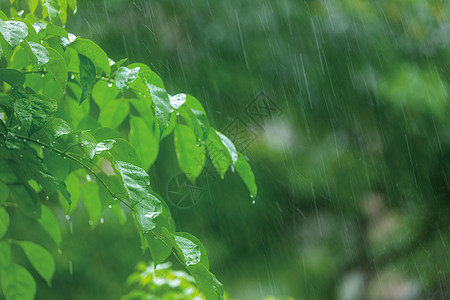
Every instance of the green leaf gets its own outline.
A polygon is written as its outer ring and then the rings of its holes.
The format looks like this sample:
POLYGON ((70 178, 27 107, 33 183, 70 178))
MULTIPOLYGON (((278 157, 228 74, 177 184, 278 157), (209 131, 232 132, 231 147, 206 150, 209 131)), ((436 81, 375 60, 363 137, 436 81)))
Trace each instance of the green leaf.
POLYGON ((52 24, 48 24, 46 27, 46 35, 49 36, 59 36, 64 37, 68 39, 68 32, 63 28, 52 24))
POLYGON ((186 265, 187 266, 199 263, 203 265, 209 270, 209 261, 206 253, 206 249, 198 239, 192 235, 188 233, 182 232, 177 232, 174 236, 177 251, 183 260, 186 265))
POLYGON ((223 286, 216 278, 211 272, 209 272, 205 266, 201 264, 190 265, 187 269, 190 271, 194 278, 198 287, 199 291, 204 295, 206 299, 211 300, 219 300, 223 299, 223 295, 224 291, 223 286))
POLYGON ((120 67, 117 71, 115 76, 114 79, 115 84, 119 89, 123 91, 126 88, 134 81, 135 81, 138 76, 140 67, 138 67, 131 69, 126 68, 128 67, 120 67))
POLYGON ((101 127, 96 129, 92 132, 92 134, 98 142, 99 141, 110 139, 115 139, 113 140, 119 139, 123 139, 123 137, 119 131, 106 127, 101 127))
POLYGON ((47 49, 43 46, 37 43, 33 42, 28 42, 29 46, 30 46, 31 50, 36 57, 37 59, 38 68, 40 69, 46 64, 49 62, 49 53, 47 49))
POLYGON ((108 58, 106 54, 98 45, 88 39, 78 38, 73 42, 69 46, 78 51, 78 53, 90 59, 96 67, 105 72, 108 77, 110 74, 110 67, 108 58))
POLYGON ((138 67, 140 68, 139 77, 146 83, 151 84, 158 87, 162 89, 165 89, 162 79, 146 65, 142 63, 133 63, 127 66, 131 69, 134 68, 138 67))
POLYGON ((9 244, 5 241, 0 241, 0 276, 2 272, 11 262, 11 249, 9 244))
POLYGON ((88 131, 82 131, 78 136, 80 144, 81 144, 85 152, 91 160, 95 155, 96 153, 96 147, 97 143, 93 135, 88 131))
POLYGON ((31 14, 35 14, 34 13, 38 5, 39 1, 40 0, 28 0, 29 9, 31 14))
POLYGON ((77 0, 67 0, 69 6, 72 10, 74 15, 76 13, 77 9, 77 0))
POLYGON ((152 125, 151 123, 149 128, 148 124, 141 118, 132 116, 130 118, 130 130, 129 137, 130 141, 135 148, 138 154, 142 161, 143 167, 147 171, 156 159, 159 151, 159 129, 155 121, 152 125))
POLYGON ((3 205, 6 201, 9 195, 9 191, 8 187, 4 182, 0 181, 0 205, 3 205))
POLYGON ((40 201, 36 193, 32 188, 27 185, 9 185, 11 195, 18 205, 21 210, 28 216, 34 218, 38 218, 41 214, 41 210, 40 201))
POLYGON ((175 151, 176 151, 178 163, 182 171, 187 174, 191 176, 188 177, 194 182, 195 180, 200 174, 203 168, 205 161, 205 151, 204 146, 198 143, 194 132, 191 128, 185 125, 179 124, 175 127, 174 137, 175 151))
POLYGON ((2 68, 1 70, 0 68, 0 81, 3 81, 7 83, 13 88, 22 87, 25 81, 25 75, 21 72, 14 69, 6 69, 2 68))
POLYGON ((186 103, 180 106, 177 111, 183 118, 187 125, 193 129, 198 140, 206 141, 207 137, 209 133, 209 122, 205 114, 198 110, 193 109, 186 103))
POLYGON ((27 37, 28 33, 28 29, 27 25, 23 22, 19 21, 4 21, 0 20, 0 33, 1 33, 3 37, 10 46, 14 48, 23 41, 27 37))
POLYGON ((23 42, 17 46, 14 50, 9 67, 11 68, 20 70, 21 69, 26 68, 31 65, 35 65, 37 64, 37 60, 35 56, 32 52, 28 42, 23 42))
POLYGON ((67 67, 66 62, 64 58, 59 52, 52 48, 48 47, 46 48, 49 54, 49 60, 45 67, 49 73, 55 80, 64 90, 67 83, 67 67))
POLYGON ((107 151, 111 149, 116 141, 114 140, 104 140, 101 142, 97 143, 97 144, 94 151, 95 155, 101 154, 103 151, 107 151))
POLYGON ((113 158, 117 161, 123 161, 131 164, 137 166, 142 166, 142 163, 137 153, 135 148, 127 141, 123 139, 115 139, 116 142, 114 143, 113 147, 109 151, 113 158))
MULTIPOLYGON (((142 231, 144 234, 151 230, 153 230, 156 226, 156 219, 161 215, 162 211, 162 205, 158 198, 157 198, 150 193, 146 192, 147 193, 141 193, 141 201, 133 207, 133 211, 136 219, 140 226, 142 231)), ((125 186, 129 185, 130 181, 128 181, 125 186)))
POLYGON ((229 168, 231 160, 231 156, 227 149, 224 145, 214 129, 210 128, 210 132, 206 141, 206 147, 212 162, 215 168, 223 180, 225 174, 229 168))
POLYGON ((102 107, 101 108, 98 120, 101 125, 106 127, 117 128, 124 120, 127 116, 129 112, 129 106, 127 102, 122 99, 114 99, 107 104, 102 107))
POLYGON ((148 88, 154 104, 155 108, 155 115, 159 123, 162 133, 169 125, 171 111, 170 100, 168 95, 165 90, 151 84, 147 84, 148 88))
POLYGON ((186 101, 186 94, 182 93, 181 94, 173 95, 175 96, 170 96, 170 103, 173 109, 178 110, 186 101))
POLYGON ((98 80, 95 84, 92 91, 92 97, 98 106, 101 108, 106 105, 110 103, 112 100, 116 98, 120 91, 118 90, 116 86, 111 83, 102 80, 98 80))
MULTIPOLYGON (((121 176, 122 181, 125 188, 129 197, 130 204, 133 206, 139 203, 148 199, 152 200, 156 198, 157 202, 161 202, 158 199, 150 194, 150 186, 149 177, 147 173, 143 169, 139 167, 124 161, 115 161, 112 165, 116 173, 116 175, 121 176)), ((160 209, 159 213, 162 211, 160 209)))
POLYGON ((39 245, 32 242, 26 241, 17 242, 22 248, 32 265, 36 270, 46 281, 49 286, 51 286, 51 280, 54 274, 55 270, 55 264, 53 259, 50 253, 43 247, 39 245))
POLYGON ((102 208, 101 201, 99 195, 97 183, 93 182, 87 182, 81 186, 81 191, 85 207, 87 211, 90 218, 90 222, 89 222, 92 227, 95 227, 100 219, 102 212, 102 208))
POLYGON ((61 232, 56 217, 48 207, 44 205, 41 206, 42 211, 41 216, 38 220, 40 224, 49 235, 55 242, 58 247, 61 245, 61 232))
POLYGON ((57 110, 57 105, 55 99, 49 98, 43 95, 33 94, 29 95, 22 91, 15 90, 12 95, 14 100, 12 104, 15 114, 23 127, 31 134, 39 130, 45 126, 53 117, 57 110))
POLYGON ((92 61, 87 57, 83 55, 79 54, 80 65, 79 66, 80 78, 80 82, 82 89, 82 94, 80 99, 80 103, 82 103, 91 93, 96 80, 96 72, 95 67, 92 61))
POLYGON ((146 240, 153 260, 156 266, 157 265, 165 261, 169 257, 172 252, 173 245, 175 244, 173 234, 169 232, 169 230, 165 227, 161 227, 161 233, 155 236, 154 233, 148 233, 146 236, 146 240))
POLYGON ((8 229, 10 220, 9 217, 9 215, 5 208, 1 207, 0 208, 0 240, 4 236, 8 229))
POLYGON ((42 5, 43 7, 46 11, 49 17, 49 21, 52 23, 56 21, 58 17, 60 9, 59 3, 55 0, 42 0, 42 5))
POLYGON ((201 252, 199 246, 194 243, 194 242, 187 238, 175 235, 174 237, 175 243, 175 247, 181 258, 186 266, 188 266, 200 263, 201 256, 201 252))
POLYGON ((238 158, 235 164, 235 167, 237 171, 249 190, 252 198, 256 197, 257 193, 257 187, 255 181, 254 175, 249 164, 248 163, 245 159, 243 155, 239 153, 238 158))
POLYGON ((216 133, 220 138, 224 146, 225 146, 229 153, 230 154, 233 165, 235 164, 238 158, 238 153, 235 146, 231 140, 223 134, 218 131, 216 131, 216 133))
POLYGON ((73 213, 77 207, 80 199, 81 197, 81 193, 80 182, 78 178, 75 174, 76 173, 72 173, 66 178, 65 182, 67 190, 70 193, 72 202, 69 208, 69 204, 65 201, 60 201, 60 202, 64 209, 64 212, 69 215, 73 213))
POLYGON ((67 0, 57 0, 60 6, 59 17, 63 26, 66 23, 67 19, 67 0))
POLYGON ((7 300, 33 300, 36 292, 36 284, 31 274, 23 267, 19 265, 15 264, 10 264, 4 271, 2 275, 1 282, 2 289, 5 296, 7 300))
POLYGON ((64 120, 59 118, 53 118, 52 121, 47 124, 46 128, 47 130, 50 134, 53 141, 62 136, 70 134, 72 130, 71 126, 64 120))

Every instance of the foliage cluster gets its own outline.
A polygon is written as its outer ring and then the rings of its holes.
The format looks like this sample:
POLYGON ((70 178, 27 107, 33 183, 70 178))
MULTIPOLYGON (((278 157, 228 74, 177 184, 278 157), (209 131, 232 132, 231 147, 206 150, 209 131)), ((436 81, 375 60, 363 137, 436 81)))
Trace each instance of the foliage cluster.
POLYGON ((1 286, 6 299, 32 299, 36 291, 35 280, 28 270, 15 262, 11 253, 21 248, 37 273, 50 284, 55 271, 55 263, 49 251, 35 240, 24 240, 8 234, 8 228, 18 214, 24 214, 49 234, 57 248, 62 242, 57 218, 48 203, 60 202, 68 219, 82 198, 93 228, 99 223, 105 210, 111 210, 121 222, 125 222, 124 207, 131 209, 141 239, 143 250, 148 249, 156 264, 163 263, 172 252, 194 278, 198 288, 207 299, 222 299, 223 286, 210 271, 206 250, 198 239, 187 233, 177 232, 168 207, 162 198, 152 190, 147 171, 157 158, 161 140, 173 134, 176 155, 180 168, 194 182, 202 170, 207 154, 222 179, 229 168, 237 171, 249 189, 252 196, 256 196, 256 186, 250 166, 227 137, 211 127, 203 106, 195 97, 185 94, 169 95, 160 77, 147 66, 139 63, 127 64, 125 59, 115 62, 97 45, 90 40, 75 36, 64 29, 68 13, 76 11, 76 0, 35 0, 22 10, 20 1, 11 1, 10 17, 0 11, 0 83, 0 173, 0 268, 1 286))

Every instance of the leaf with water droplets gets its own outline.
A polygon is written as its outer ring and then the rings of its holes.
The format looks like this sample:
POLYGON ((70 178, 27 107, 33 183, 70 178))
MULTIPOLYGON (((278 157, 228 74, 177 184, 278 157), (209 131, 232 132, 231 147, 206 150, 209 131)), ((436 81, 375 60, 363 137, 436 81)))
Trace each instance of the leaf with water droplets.
POLYGON ((52 120, 53 116, 56 112, 57 108, 56 100, 43 95, 33 94, 29 95, 23 91, 15 89, 13 92, 12 96, 14 100, 12 104, 14 112, 23 128, 31 134, 41 129, 48 122, 52 120))
POLYGON ((43 46, 40 44, 33 42, 28 42, 29 45, 33 54, 36 56, 38 68, 40 69, 49 62, 49 53, 47 49, 43 46))
POLYGON ((0 20, 0 33, 1 33, 3 37, 10 46, 14 48, 15 47, 23 41, 27 37, 28 33, 28 29, 27 25, 23 22, 19 21, 4 21, 0 20))
POLYGON ((206 250, 202 243, 194 236, 188 233, 184 232, 177 232, 174 236, 177 251, 184 261, 187 266, 199 263, 203 265, 209 270, 209 261, 207 255, 206 250))
POLYGON ((255 181, 254 175, 252 171, 250 166, 242 154, 238 153, 238 158, 234 166, 249 190, 252 198, 256 197, 257 193, 257 187, 255 181))
POLYGON ((169 96, 165 90, 156 86, 151 84, 147 84, 152 100, 154 104, 155 114, 160 126, 161 132, 163 132, 169 125, 171 110, 171 108, 169 96))
POLYGON ((55 0, 42 0, 42 5, 44 12, 44 14, 48 14, 49 20, 52 23, 57 20, 60 10, 60 6, 58 2, 55 0))
POLYGON ((206 146, 210 157, 213 164, 219 175, 223 178, 229 167, 231 162, 231 156, 228 150, 223 143, 221 139, 214 129, 210 128, 210 132, 206 141, 206 146))
POLYGON ((104 151, 110 150, 113 146, 116 141, 114 140, 104 140, 101 142, 97 143, 97 144, 94 151, 95 155, 97 155, 103 152, 104 151))
POLYGON ((140 67, 138 67, 131 69, 126 68, 128 67, 120 67, 117 71, 114 78, 115 85, 122 91, 126 88, 133 82, 135 81, 138 76, 140 67))
POLYGON ((219 300, 223 299, 224 290, 222 285, 217 279, 204 265, 200 264, 195 264, 187 267, 187 268, 193 276, 198 287, 200 291, 205 297, 206 299, 210 300, 219 300))

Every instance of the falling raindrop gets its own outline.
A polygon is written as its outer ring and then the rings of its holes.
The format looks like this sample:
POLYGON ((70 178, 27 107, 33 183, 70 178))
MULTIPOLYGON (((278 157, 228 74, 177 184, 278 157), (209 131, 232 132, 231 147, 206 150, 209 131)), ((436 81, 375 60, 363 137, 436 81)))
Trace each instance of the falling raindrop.
POLYGON ((57 252, 59 255, 62 255, 62 250, 60 249, 58 249, 57 252))
POLYGON ((102 218, 100 218, 100 223, 103 224, 104 223, 104 219, 102 218))
POLYGON ((69 271, 70 275, 73 275, 73 264, 71 260, 69 262, 69 271))
POLYGON ((65 218, 68 222, 70 220, 70 216, 69 215, 65 215, 65 218))
POLYGON ((69 229, 70 233, 73 233, 73 222, 71 221, 69 221, 69 229))
POLYGON ((254 200, 253 199, 252 204, 255 205, 256 201, 254 200))

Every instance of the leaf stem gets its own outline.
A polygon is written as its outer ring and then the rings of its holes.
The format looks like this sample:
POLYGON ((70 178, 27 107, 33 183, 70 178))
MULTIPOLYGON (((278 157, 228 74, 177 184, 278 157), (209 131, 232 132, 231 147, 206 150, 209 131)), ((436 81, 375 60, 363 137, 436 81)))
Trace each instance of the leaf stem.
POLYGON ((131 209, 130 205, 124 200, 119 198, 100 177, 96 174, 94 170, 92 169, 84 162, 71 155, 67 154, 66 151, 61 151, 37 140, 32 139, 27 137, 17 135, 16 138, 21 139, 34 143, 50 150, 56 153, 65 158, 67 158, 75 162, 81 166, 94 176, 99 183, 101 183, 108 192, 112 197, 117 199, 131 209))
MULTIPOLYGON (((28 141, 50 150, 58 154, 75 162, 81 166, 85 169, 95 177, 97 181, 101 183, 112 197, 117 199, 124 204, 129 208, 133 211, 133 209, 125 200, 121 199, 114 193, 112 191, 106 183, 84 162, 66 153, 67 149, 64 151, 59 150, 48 145, 40 141, 36 140, 23 136, 16 135, 16 137, 25 141, 28 141)), ((181 264, 185 266, 188 272, 193 276, 192 272, 188 269, 186 265, 179 256, 174 249, 167 244, 165 240, 152 230, 150 230, 154 237, 160 240, 165 246, 169 248, 175 257, 181 264)), ((14 203, 10 203, 12 207, 16 203, 14 203)), ((9 202, 5 203, 6 206, 9 202)))

